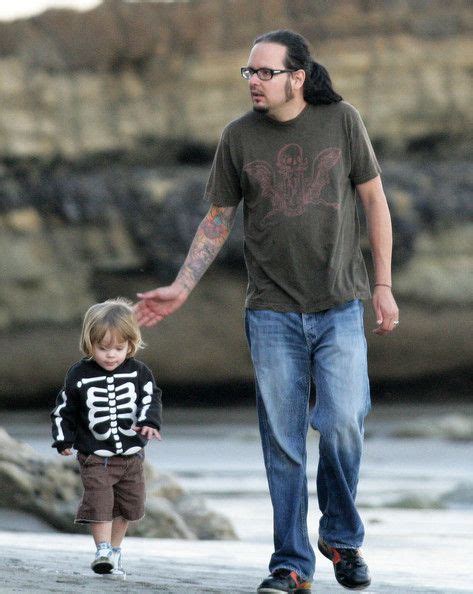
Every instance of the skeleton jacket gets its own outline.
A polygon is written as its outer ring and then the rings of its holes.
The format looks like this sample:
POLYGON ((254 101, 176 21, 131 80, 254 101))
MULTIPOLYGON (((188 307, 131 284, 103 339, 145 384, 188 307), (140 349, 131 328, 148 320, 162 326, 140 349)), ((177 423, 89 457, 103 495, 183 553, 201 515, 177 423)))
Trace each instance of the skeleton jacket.
POLYGON ((129 455, 137 453, 148 441, 133 430, 132 426, 149 426, 159 430, 161 425, 161 391, 156 385, 153 375, 146 365, 132 358, 127 359, 118 367, 110 372, 102 368, 93 360, 84 358, 69 369, 63 386, 56 400, 56 406, 51 414, 53 441, 52 446, 60 452, 72 446, 85 455, 95 454, 101 456, 129 455))

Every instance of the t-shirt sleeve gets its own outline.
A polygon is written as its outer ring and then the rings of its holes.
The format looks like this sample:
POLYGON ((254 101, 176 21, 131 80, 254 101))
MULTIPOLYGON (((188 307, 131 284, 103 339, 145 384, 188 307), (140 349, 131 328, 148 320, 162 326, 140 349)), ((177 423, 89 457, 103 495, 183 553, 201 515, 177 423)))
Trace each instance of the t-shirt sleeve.
POLYGON ((242 193, 239 176, 232 158, 231 152, 229 135, 227 129, 223 132, 217 148, 204 195, 205 200, 217 206, 237 206, 242 198, 242 193))
POLYGON ((355 185, 364 183, 376 177, 382 172, 376 157, 366 128, 358 111, 354 109, 350 112, 349 125, 350 159, 351 161, 350 178, 355 185))

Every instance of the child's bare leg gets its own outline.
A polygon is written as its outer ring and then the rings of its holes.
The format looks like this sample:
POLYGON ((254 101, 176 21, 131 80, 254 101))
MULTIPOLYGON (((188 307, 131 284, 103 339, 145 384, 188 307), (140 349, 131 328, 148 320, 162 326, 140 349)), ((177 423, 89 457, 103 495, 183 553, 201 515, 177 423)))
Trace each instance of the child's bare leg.
POLYGON ((122 541, 126 533, 128 526, 128 521, 120 516, 119 516, 114 518, 112 523, 111 530, 111 543, 113 547, 120 547, 122 541))
POLYGON ((96 546, 100 543, 110 543, 112 536, 112 522, 95 522, 91 524, 91 530, 96 546))

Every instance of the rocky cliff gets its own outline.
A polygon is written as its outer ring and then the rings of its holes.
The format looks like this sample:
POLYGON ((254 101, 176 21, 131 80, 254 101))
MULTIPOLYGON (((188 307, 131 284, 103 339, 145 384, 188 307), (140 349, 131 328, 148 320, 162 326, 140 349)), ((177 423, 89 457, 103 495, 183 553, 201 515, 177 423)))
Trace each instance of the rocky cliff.
MULTIPOLYGON (((76 347, 80 316, 92 301, 119 294, 134 296, 135 291, 169 281, 181 263, 195 229, 207 206, 200 200, 213 151, 223 124, 248 109, 247 86, 239 77, 238 67, 246 62, 248 48, 256 33, 285 26, 301 31, 313 44, 316 57, 329 68, 339 93, 360 108, 380 156, 395 227, 395 291, 403 306, 402 333, 371 348, 371 369, 374 379, 401 378, 469 368, 472 359, 471 330, 468 326, 473 302, 472 204, 473 168, 467 161, 471 139, 469 96, 473 63, 469 2, 354 1, 315 2, 306 0, 143 2, 108 1, 91 11, 52 10, 34 18, 0 25, 0 245, 2 252, 0 295, 0 389, 9 402, 58 387, 66 367, 79 356, 76 347)), ((145 337, 150 346, 143 357, 156 369, 161 381, 193 383, 251 379, 251 368, 242 331, 241 316, 244 288, 240 219, 217 264, 182 311, 145 337)))
POLYGON ((285 26, 299 31, 312 42, 316 59, 327 66, 340 93, 362 111, 373 139, 386 149, 401 151, 418 148, 425 144, 442 146, 448 154, 453 142, 468 142, 467 124, 471 122, 470 99, 473 52, 471 3, 466 0, 441 1, 363 0, 261 0, 194 0, 187 2, 160 2, 109 0, 89 12, 50 10, 37 17, 0 25, 0 150, 6 155, 50 157, 57 154, 76 158, 100 151, 126 151, 142 149, 143 144, 166 138, 215 143, 224 124, 248 108, 247 86, 239 76, 239 66, 245 64, 252 39, 261 32, 285 26))

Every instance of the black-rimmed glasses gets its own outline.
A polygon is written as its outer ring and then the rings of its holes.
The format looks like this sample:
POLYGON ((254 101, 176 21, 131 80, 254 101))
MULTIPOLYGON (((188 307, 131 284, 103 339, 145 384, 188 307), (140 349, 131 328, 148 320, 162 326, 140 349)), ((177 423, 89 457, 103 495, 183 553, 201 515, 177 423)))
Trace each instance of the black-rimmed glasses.
POLYGON ((250 67, 241 67, 241 75, 245 80, 250 80, 254 73, 259 79, 265 81, 272 79, 274 75, 285 73, 294 72, 294 69, 278 69, 262 68, 254 69, 250 67))

